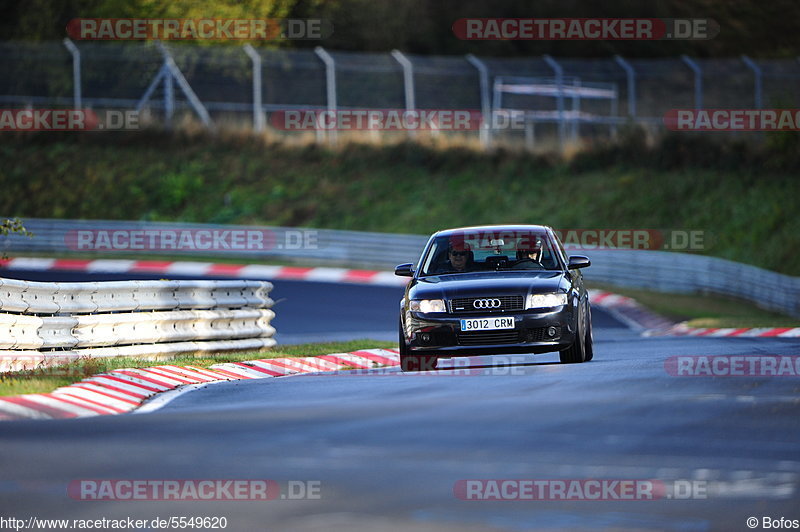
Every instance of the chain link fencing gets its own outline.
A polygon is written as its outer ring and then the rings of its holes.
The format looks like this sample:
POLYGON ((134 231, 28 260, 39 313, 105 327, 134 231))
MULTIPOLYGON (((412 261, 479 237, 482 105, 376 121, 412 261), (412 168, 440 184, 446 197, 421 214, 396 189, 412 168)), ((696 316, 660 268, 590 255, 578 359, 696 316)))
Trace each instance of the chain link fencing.
MULTIPOLYGON (((224 124, 287 135, 297 133, 274 128, 269 116, 279 110, 470 110, 484 114, 482 129, 458 132, 479 139, 486 149, 495 143, 520 143, 530 148, 551 141, 563 147, 566 142, 615 136, 621 124, 637 123, 655 134, 664 129, 663 115, 672 109, 800 108, 800 58, 754 60, 747 57, 712 59, 681 57, 653 59, 627 59, 620 56, 594 59, 539 57, 518 58, 431 56, 399 53, 363 53, 326 50, 282 50, 245 46, 165 45, 159 42, 131 43, 71 42, 0 43, 0 105, 6 108, 67 107, 142 111, 146 120, 169 128, 177 117, 195 116, 209 128, 224 124), (498 124, 496 116, 518 117, 517 128, 498 124)), ((317 141, 336 141, 333 133, 317 130, 317 141)))

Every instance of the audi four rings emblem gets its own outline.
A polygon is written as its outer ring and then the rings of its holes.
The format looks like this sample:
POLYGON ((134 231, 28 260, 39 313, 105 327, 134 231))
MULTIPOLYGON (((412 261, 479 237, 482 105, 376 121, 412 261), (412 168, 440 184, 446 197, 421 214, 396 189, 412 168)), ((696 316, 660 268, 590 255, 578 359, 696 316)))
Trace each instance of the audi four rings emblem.
POLYGON ((474 300, 473 304, 474 308, 479 309, 483 309, 498 308, 502 305, 500 299, 478 299, 474 300))

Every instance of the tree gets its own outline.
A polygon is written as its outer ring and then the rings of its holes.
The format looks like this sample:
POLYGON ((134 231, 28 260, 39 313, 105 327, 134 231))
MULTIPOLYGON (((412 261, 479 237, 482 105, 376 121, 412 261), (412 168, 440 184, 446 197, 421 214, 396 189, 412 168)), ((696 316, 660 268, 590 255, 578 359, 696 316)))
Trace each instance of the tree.
MULTIPOLYGON (((19 218, 10 219, 6 218, 0 222, 0 236, 6 236, 14 233, 29 237, 33 237, 33 233, 27 230, 19 218)), ((4 252, 2 258, 6 260, 7 256, 4 252)))

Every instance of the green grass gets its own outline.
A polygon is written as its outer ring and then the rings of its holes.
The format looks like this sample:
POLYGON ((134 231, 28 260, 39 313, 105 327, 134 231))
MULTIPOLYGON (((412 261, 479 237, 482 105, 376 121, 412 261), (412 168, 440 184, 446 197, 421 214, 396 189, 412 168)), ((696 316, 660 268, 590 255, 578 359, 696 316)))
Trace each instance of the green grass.
POLYGON ((375 348, 397 348, 397 343, 365 339, 342 342, 318 343, 278 346, 262 352, 230 353, 214 355, 185 355, 155 360, 145 360, 141 358, 120 357, 110 358, 87 358, 65 365, 19 372, 0 373, 0 396, 15 395, 31 393, 48 393, 61 386, 65 386, 96 374, 122 368, 140 368, 164 364, 177 365, 191 365, 205 368, 220 363, 272 358, 315 356, 375 348))
POLYGON ((686 321, 690 327, 733 327, 737 328, 756 327, 800 327, 800 320, 755 307, 753 303, 723 296, 696 294, 674 294, 604 285, 592 285, 592 287, 630 297, 651 310, 676 322, 686 321))
POLYGON ((579 153, 569 161, 553 157, 500 150, 487 154, 464 147, 437 148, 405 143, 390 145, 346 144, 335 150, 314 145, 300 146, 268 142, 250 135, 242 137, 174 135, 141 132, 129 135, 5 136, 0 140, 0 210, 5 216, 236 223, 427 234, 440 228, 483 223, 544 223, 557 228, 699 230, 709 235, 705 253, 795 275, 800 274, 800 217, 796 216, 800 186, 797 142, 781 147, 779 154, 731 144, 712 145, 700 138, 683 137, 650 147, 632 141, 622 146, 601 146, 579 153))

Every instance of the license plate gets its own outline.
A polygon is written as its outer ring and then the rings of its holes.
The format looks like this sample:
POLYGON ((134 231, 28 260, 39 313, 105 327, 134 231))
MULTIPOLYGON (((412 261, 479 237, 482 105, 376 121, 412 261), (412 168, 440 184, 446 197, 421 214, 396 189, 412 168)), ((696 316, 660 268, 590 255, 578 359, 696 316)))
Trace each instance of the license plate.
POLYGON ((488 318, 466 319, 461 319, 461 331, 486 330, 513 329, 515 326, 513 317, 498 317, 496 318, 488 318))

